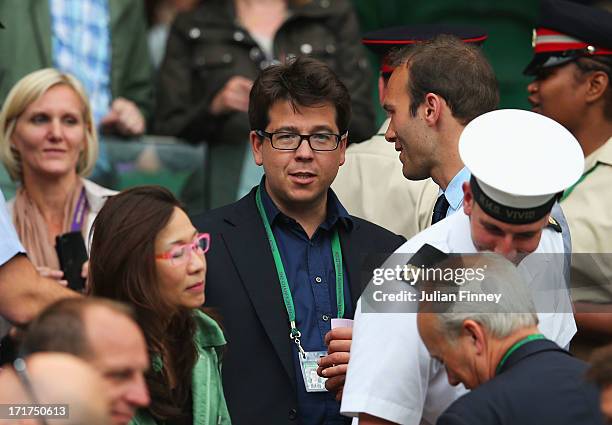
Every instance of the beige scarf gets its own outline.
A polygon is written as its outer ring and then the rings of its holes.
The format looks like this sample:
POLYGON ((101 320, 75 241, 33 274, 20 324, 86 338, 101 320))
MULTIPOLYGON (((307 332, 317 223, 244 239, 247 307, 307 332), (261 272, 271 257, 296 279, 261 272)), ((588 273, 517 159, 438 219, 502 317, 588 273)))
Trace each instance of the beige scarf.
MULTIPOLYGON (((27 190, 23 187, 18 189, 15 199, 13 219, 18 235, 28 254, 29 259, 38 267, 48 267, 55 270, 60 270, 59 260, 55 248, 55 240, 50 240, 49 232, 43 215, 40 209, 29 196, 27 190)), ((62 233, 70 232, 75 209, 77 205, 83 186, 82 180, 78 179, 76 185, 69 194, 64 207, 64 216, 62 228, 62 233)))

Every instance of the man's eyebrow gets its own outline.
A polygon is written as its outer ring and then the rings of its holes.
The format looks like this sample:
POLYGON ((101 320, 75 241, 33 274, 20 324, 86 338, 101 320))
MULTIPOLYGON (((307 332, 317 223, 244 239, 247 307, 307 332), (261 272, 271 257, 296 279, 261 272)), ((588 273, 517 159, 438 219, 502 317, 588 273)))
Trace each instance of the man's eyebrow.
POLYGON ((488 229, 490 230, 499 231, 501 232, 503 230, 496 225, 487 221, 481 221, 482 225, 488 229))
MULTIPOLYGON (((326 132, 332 133, 335 131, 331 127, 325 124, 320 125, 316 125, 310 128, 309 132, 307 133, 326 132)), ((274 130, 274 132, 289 132, 297 134, 301 134, 298 128, 294 126, 283 126, 274 130)))
POLYGON ((534 231, 527 231, 525 232, 521 232, 516 235, 518 235, 522 237, 531 237, 533 236, 538 232, 534 231))
POLYGON ((272 133, 277 132, 284 132, 299 133, 297 127, 293 126, 281 126, 272 131, 272 133))
POLYGON ((326 132, 333 133, 334 131, 330 126, 326 125, 317 125, 313 127, 312 127, 310 131, 311 133, 320 132, 326 132))

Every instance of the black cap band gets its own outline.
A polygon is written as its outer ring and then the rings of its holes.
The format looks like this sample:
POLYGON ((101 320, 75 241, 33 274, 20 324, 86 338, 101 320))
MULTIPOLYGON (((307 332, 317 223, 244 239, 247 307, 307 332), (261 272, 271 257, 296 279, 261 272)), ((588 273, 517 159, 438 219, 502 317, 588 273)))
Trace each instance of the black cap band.
POLYGON ((509 207, 501 204, 492 199, 487 195, 483 191, 478 184, 476 179, 473 175, 470 180, 470 186, 475 200, 482 210, 488 215, 496 219, 509 224, 530 224, 539 220, 546 216, 551 210, 558 197, 554 196, 543 205, 532 208, 519 208, 509 207))

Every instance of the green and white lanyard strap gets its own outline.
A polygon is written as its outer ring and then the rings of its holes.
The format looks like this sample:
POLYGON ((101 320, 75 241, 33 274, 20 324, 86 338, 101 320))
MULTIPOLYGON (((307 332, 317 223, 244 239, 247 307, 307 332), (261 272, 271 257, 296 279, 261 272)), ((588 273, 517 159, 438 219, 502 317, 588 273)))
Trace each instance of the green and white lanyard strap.
POLYGON ((589 171, 584 172, 577 182, 576 182, 570 187, 565 190, 561 198, 560 197, 560 201, 564 201, 574 190, 577 186, 585 180, 588 176, 590 174, 596 170, 600 163, 598 162, 593 166, 588 170, 589 171))
POLYGON ((498 375, 503 367, 505 363, 510 356, 512 354, 519 348, 525 344, 534 340, 545 339, 545 336, 541 334, 532 334, 522 339, 513 345, 505 354, 498 365, 496 369, 496 375, 498 375))
MULTIPOLYGON (((300 343, 301 333, 296 325, 295 308, 287 277, 279 250, 261 199, 261 189, 259 186, 256 192, 256 205, 263 222, 268 240, 272 253, 281 288, 282 295, 289 319, 291 329, 289 337, 296 345, 301 355, 305 358, 306 355, 300 343)), ((334 229, 332 236, 331 245, 335 271, 336 291, 338 318, 344 317, 344 285, 341 248, 337 229, 334 229)))

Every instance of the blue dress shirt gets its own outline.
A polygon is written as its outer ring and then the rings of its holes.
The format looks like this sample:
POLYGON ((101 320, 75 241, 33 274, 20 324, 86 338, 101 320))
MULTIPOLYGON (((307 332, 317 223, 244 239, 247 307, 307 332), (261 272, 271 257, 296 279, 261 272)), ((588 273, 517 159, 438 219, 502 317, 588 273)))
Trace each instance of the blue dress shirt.
POLYGON ((0 190, 0 266, 7 262, 19 253, 25 253, 25 249, 23 247, 13 226, 12 220, 7 209, 4 197, 0 190))
POLYGON ((469 182, 471 174, 467 167, 463 167, 453 178, 444 192, 440 189, 438 197, 443 193, 449 203, 449 207, 447 211, 446 218, 458 211, 462 207, 464 194, 463 191, 462 186, 464 182, 469 182))
MULTIPOLYGON (((280 252, 294 302, 297 326, 301 333, 301 345, 305 351, 327 351, 323 338, 331 328, 331 318, 337 317, 337 307, 335 281, 335 272, 331 247, 331 239, 334 228, 341 225, 348 231, 352 231, 353 221, 332 190, 328 190, 326 218, 310 239, 300 224, 280 211, 265 190, 265 176, 260 183, 262 202, 280 252)), ((307 393, 303 381, 297 348, 293 342, 288 341, 292 345, 298 407, 300 420, 303 425, 323 425, 348 424, 349 419, 339 415, 340 405, 334 398, 333 394, 326 392, 307 393)), ((347 275, 344 267, 344 291, 345 317, 353 317, 353 309, 347 275)))

